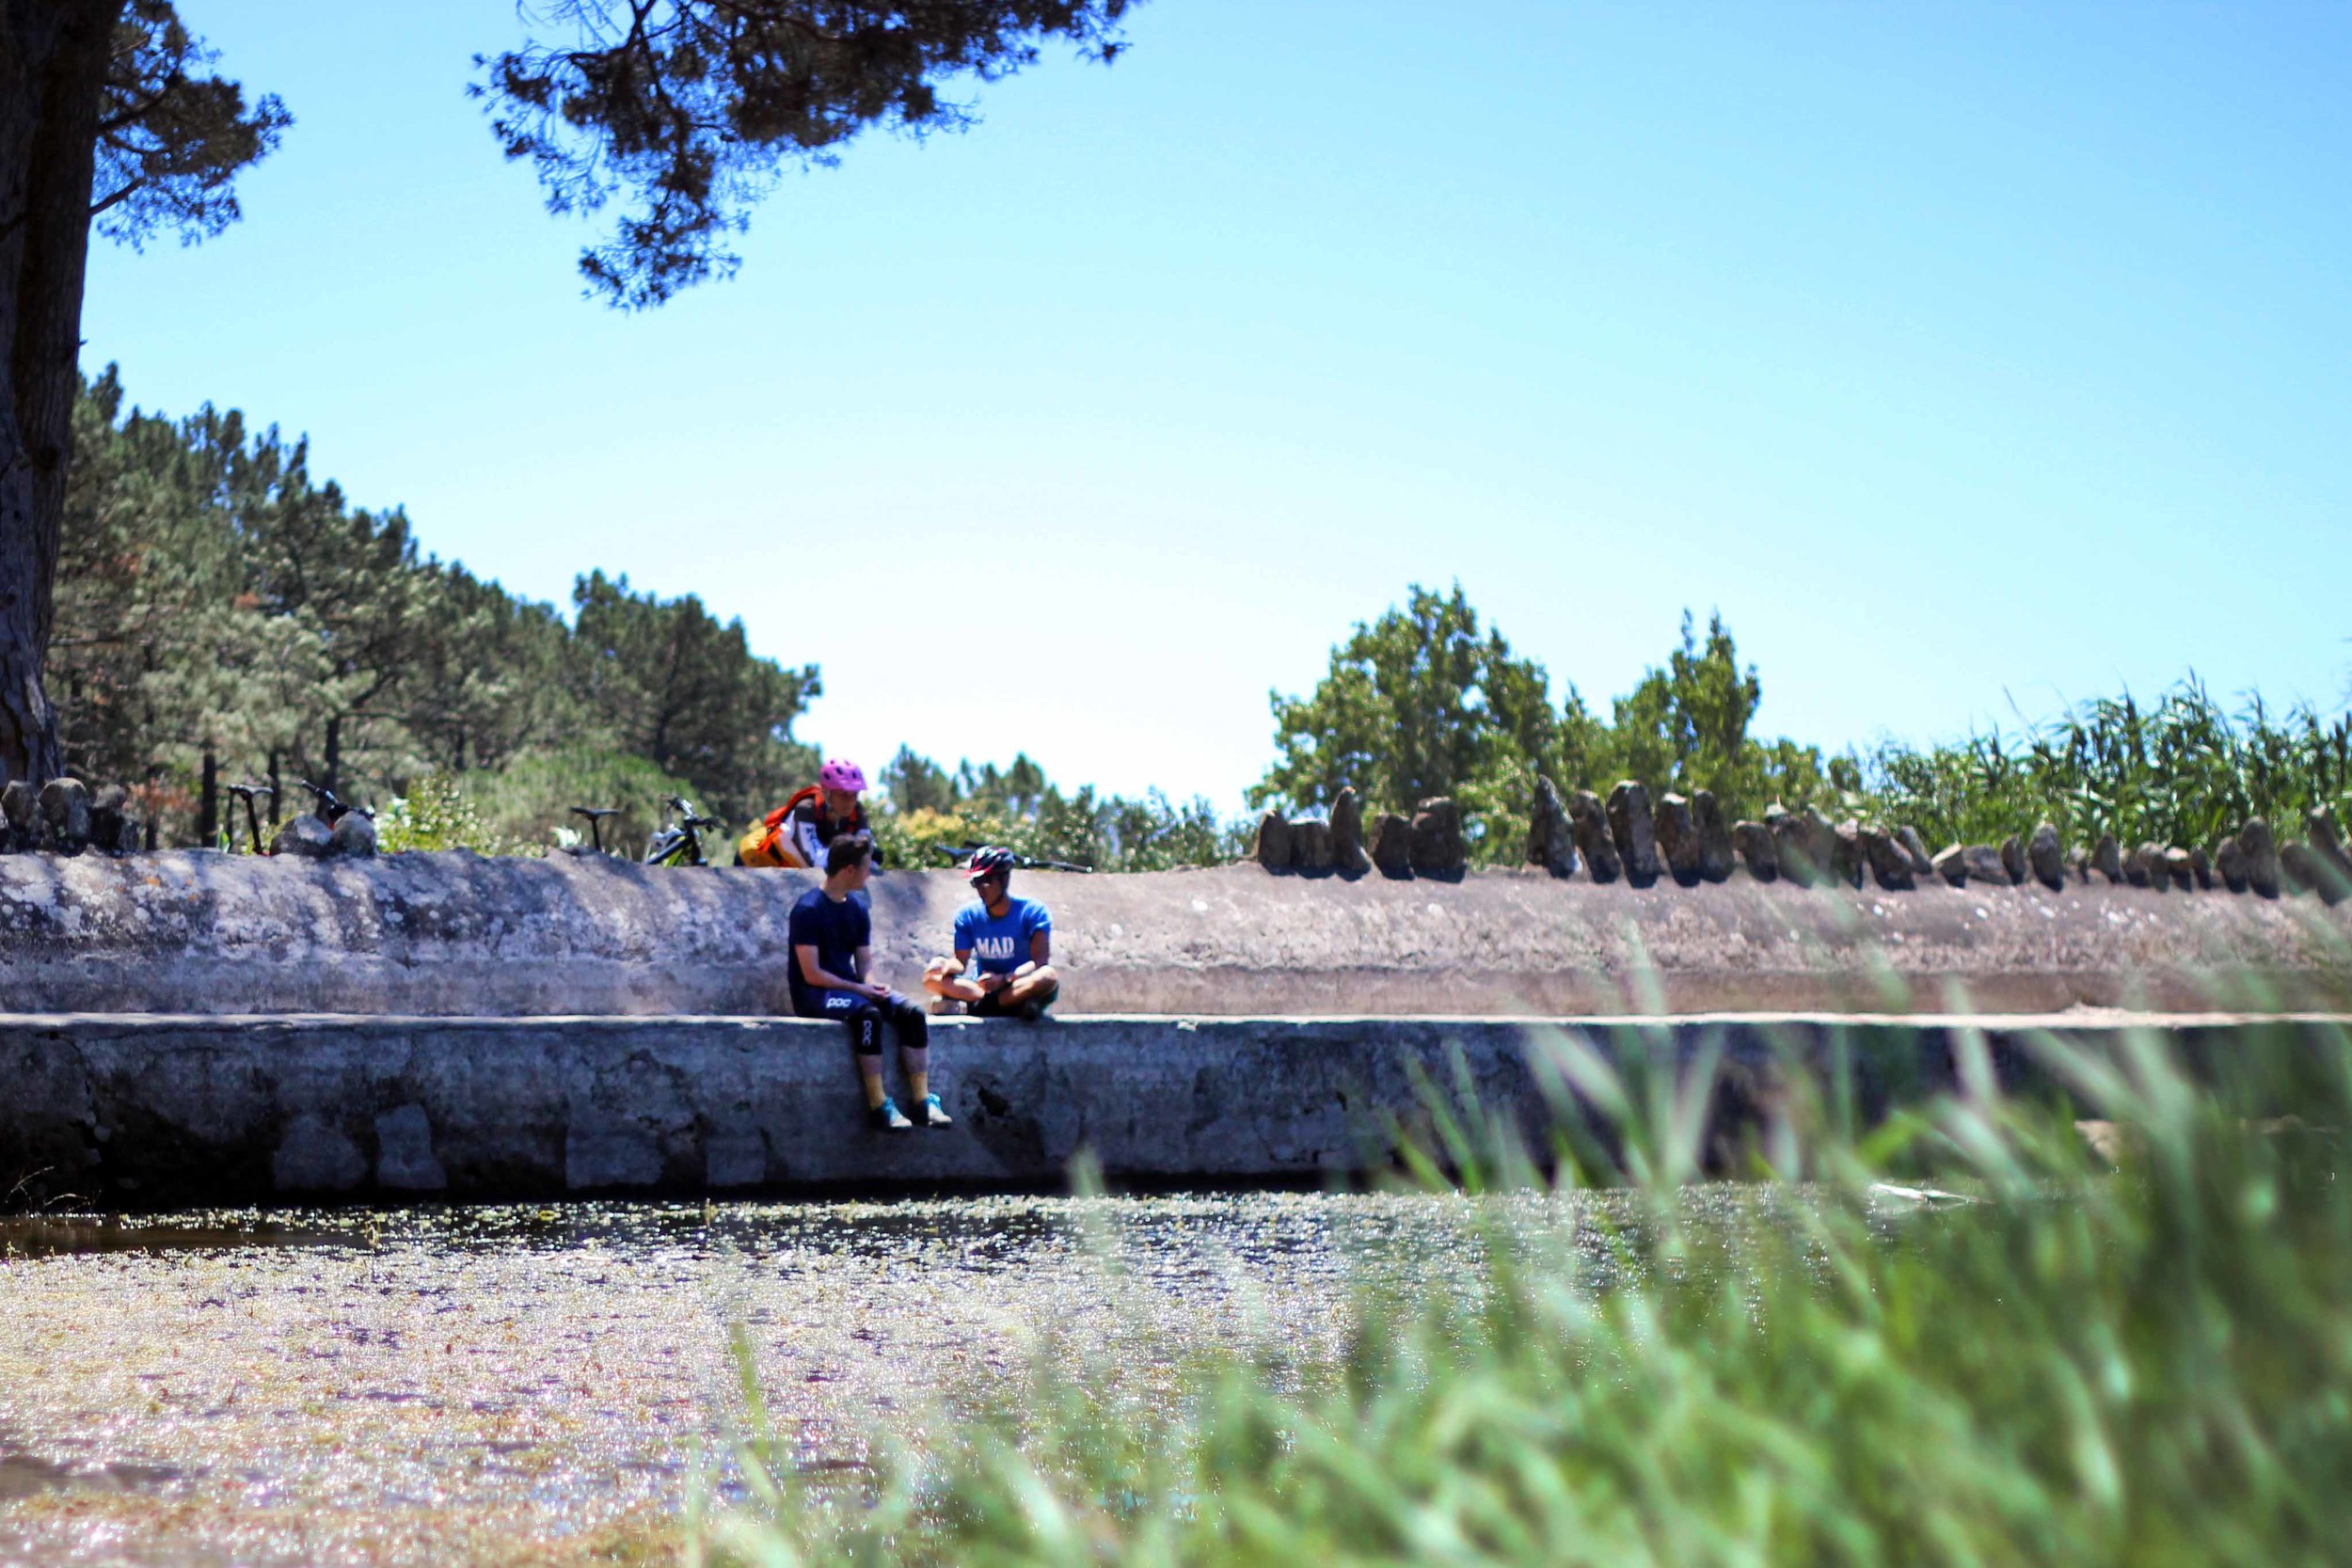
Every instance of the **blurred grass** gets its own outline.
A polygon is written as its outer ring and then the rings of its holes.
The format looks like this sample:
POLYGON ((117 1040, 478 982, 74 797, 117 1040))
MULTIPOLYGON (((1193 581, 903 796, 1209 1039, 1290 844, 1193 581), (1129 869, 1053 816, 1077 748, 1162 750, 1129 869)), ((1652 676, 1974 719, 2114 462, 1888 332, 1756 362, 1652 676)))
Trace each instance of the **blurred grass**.
POLYGON ((1802 1078, 1742 1145, 1749 1223, 1691 1225, 1688 1194, 1710 1135, 1711 1060, 1673 1077, 1564 1035, 1538 1043, 1564 1110, 1541 1164, 1476 1105, 1434 1094, 1415 1180, 1459 1194, 1486 1237, 1474 1260, 1414 1291, 1366 1292, 1346 1354, 1332 1367, 1277 1366, 1246 1346, 1188 1357, 1153 1391, 1114 1359, 1089 1366, 1043 1355, 1029 1381, 895 1448, 860 1478, 805 1476, 759 1416, 757 1369, 739 1357, 754 1414, 739 1497, 689 1521, 689 1561, 1010 1564, 1186 1563, 2276 1563, 2341 1561, 2352 1524, 2352 1196, 2336 1176, 2341 1130, 2352 1124, 2352 1037, 2284 1026, 2227 1055, 2194 1057, 2162 1032, 2131 1033, 2106 1048, 2040 1036, 2035 1064, 2063 1093, 2003 1099, 1979 1048, 1963 1044, 1963 1096, 1865 1132, 1850 1120, 1851 1093, 1802 1078), (1629 1188, 1632 1209, 1561 1201, 1577 1183, 1629 1188))

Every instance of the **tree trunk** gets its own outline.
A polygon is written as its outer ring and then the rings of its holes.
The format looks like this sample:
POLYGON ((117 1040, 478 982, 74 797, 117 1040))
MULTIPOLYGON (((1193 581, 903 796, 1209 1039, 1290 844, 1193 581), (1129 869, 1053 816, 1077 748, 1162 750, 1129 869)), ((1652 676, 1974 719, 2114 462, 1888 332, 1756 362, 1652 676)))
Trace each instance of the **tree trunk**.
POLYGON ((78 370, 79 328, 87 260, 97 121, 112 35, 123 0, 0 0, 0 774, 40 782, 62 770, 55 715, 42 686, 78 370))
POLYGON ((268 754, 268 782, 270 793, 269 821, 274 830, 281 820, 281 770, 280 752, 273 748, 268 754))
POLYGON ((335 792, 338 788, 341 755, 341 736, 342 721, 340 717, 327 719, 326 725, 324 776, 319 782, 326 791, 335 792))
POLYGON ((218 840, 219 822, 216 757, 209 746, 202 752, 200 771, 198 836, 199 847, 214 847, 218 840))

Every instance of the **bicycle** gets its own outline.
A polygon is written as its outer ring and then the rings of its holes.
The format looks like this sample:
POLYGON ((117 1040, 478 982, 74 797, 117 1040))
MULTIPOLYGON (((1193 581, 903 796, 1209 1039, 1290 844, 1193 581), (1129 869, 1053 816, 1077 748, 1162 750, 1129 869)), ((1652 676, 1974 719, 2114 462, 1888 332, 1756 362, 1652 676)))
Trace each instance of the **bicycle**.
POLYGON ((312 795, 315 800, 312 814, 331 829, 346 816, 355 813, 373 821, 375 811, 341 800, 330 788, 304 779, 296 781, 299 786, 312 795))
MULTIPOLYGON (((228 794, 244 804, 248 830, 250 853, 259 856, 269 852, 262 836, 255 801, 256 797, 265 796, 275 800, 276 792, 270 785, 260 784, 232 784, 226 786, 228 794)), ((232 809, 227 832, 227 847, 231 854, 235 852, 235 822, 232 809)))
POLYGON ((575 852, 602 855, 609 853, 601 839, 601 827, 604 819, 620 814, 620 808, 595 808, 574 805, 569 808, 570 813, 587 819, 592 839, 592 846, 583 851, 576 845, 571 847, 575 852))
MULTIPOLYGON (((1047 870, 1091 875, 1094 867, 1061 861, 1035 858, 1014 851, 1015 868, 1025 870, 1047 870)), ((960 848, 942 844, 930 846, 934 851, 946 857, 951 867, 963 865, 985 845, 968 845, 960 848)))
POLYGON ((699 815, 691 802, 678 796, 666 797, 667 814, 674 813, 680 819, 674 825, 665 820, 650 840, 642 861, 645 865, 701 866, 708 864, 700 837, 702 830, 724 826, 720 819, 699 815))

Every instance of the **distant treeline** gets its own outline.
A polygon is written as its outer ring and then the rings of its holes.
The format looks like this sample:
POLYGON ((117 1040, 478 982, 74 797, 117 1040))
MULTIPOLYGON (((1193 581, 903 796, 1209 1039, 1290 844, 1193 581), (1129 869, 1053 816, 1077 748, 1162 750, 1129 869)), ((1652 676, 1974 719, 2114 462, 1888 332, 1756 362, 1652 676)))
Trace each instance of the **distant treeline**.
MULTIPOLYGON (((623 807, 618 842, 641 845, 667 794, 683 794, 728 823, 747 823, 814 776, 819 758, 792 727, 822 688, 817 664, 792 669, 751 653, 739 622, 718 623, 693 594, 665 600, 594 571, 576 580, 569 617, 421 551, 402 511, 368 512, 309 473, 306 447, 210 408, 181 421, 129 411, 112 367, 81 398, 48 677, 74 773, 136 787, 167 843, 206 843, 227 820, 226 785, 251 778, 278 784, 279 811, 299 807, 302 777, 393 810, 394 843, 544 850, 573 803, 623 807)), ((1333 646, 1327 674, 1307 696, 1272 696, 1277 757, 1249 800, 1291 811, 1320 809, 1350 784, 1374 812, 1448 795, 1463 803, 1475 859, 1494 864, 1520 859, 1537 776, 1602 792, 1622 777, 1677 791, 1712 790, 1732 816, 1757 816, 1773 801, 1915 828, 1932 844, 1996 841, 2048 818, 2070 838, 2206 845, 2254 813, 2289 822, 2317 803, 2352 816, 2352 716, 2247 703, 2232 714, 2191 679, 2155 701, 2093 700, 2034 728, 1923 748, 1896 743, 1842 752, 1752 732, 1763 688, 1719 616, 1701 632, 1686 614, 1678 645, 1603 712, 1485 625, 1457 586, 1447 595, 1422 588, 1333 646)), ((942 851, 983 841, 1108 870, 1210 863, 1240 852, 1248 834, 1209 804, 1063 790, 1029 759, 950 769, 905 746, 880 771, 870 802, 886 861, 945 865, 942 851)))
MULTIPOLYGON (((751 653, 740 622, 717 622, 694 594, 665 600, 594 571, 575 581, 570 617, 421 551, 401 509, 371 513, 309 471, 307 445, 210 408, 179 421, 129 409, 112 366, 80 398, 47 679, 74 775, 135 787, 164 845, 214 843, 232 825, 229 785, 253 780, 276 785, 278 815, 304 809, 303 778, 382 809, 389 845, 530 852, 547 849, 573 804, 623 807, 607 842, 641 846, 668 794, 683 795, 723 821, 745 825, 814 778, 820 757, 792 728, 822 689, 818 665, 789 668, 751 653)), ((933 847, 1000 841, 1035 856, 1116 869, 1215 861, 1239 843, 1209 805, 1062 791, 1030 759, 949 771, 904 748, 878 781, 875 821, 886 858, 902 864, 946 864, 933 847)), ((732 844, 712 838, 713 859, 731 859, 732 844)))
POLYGON ((1478 860, 1503 864, 1521 858, 1536 776, 1605 793, 1617 779, 1639 779, 1655 790, 1712 790, 1730 817, 1757 817, 1773 802, 1915 829, 1932 845, 1996 842, 2048 819, 2073 843, 2112 832, 2120 842, 2206 847, 2254 814, 2298 826, 2302 812, 2323 803, 2352 816, 2352 715, 2270 707, 2252 696, 2233 715, 2192 677, 2148 705, 2127 696, 2090 701, 2039 725, 1923 749, 1896 741, 1840 752, 1752 732, 1763 688, 1755 665, 1740 665, 1733 636, 1718 615, 1701 636, 1686 614, 1678 647, 1599 714, 1571 684, 1556 703, 1545 667, 1518 654, 1455 588, 1446 595, 1415 586, 1406 600, 1333 647, 1327 675, 1306 697, 1273 696, 1279 756, 1250 798, 1289 811, 1322 809, 1351 784, 1371 810, 1409 810, 1420 798, 1449 795, 1465 804, 1478 860))
POLYGON ((675 791, 730 819, 748 816, 816 769, 817 753, 793 738, 792 724, 822 689, 816 665, 791 669, 751 653, 739 622, 719 623, 693 595, 665 600, 594 571, 575 582, 571 619, 421 550, 403 511, 369 512, 310 472, 306 446, 210 408, 181 421, 124 410, 121 385, 111 366, 81 398, 57 581, 56 621, 47 673, 72 771, 87 780, 137 786, 167 842, 202 843, 226 816, 225 786, 246 779, 275 782, 286 813, 306 804, 295 781, 309 778, 357 800, 385 802, 430 777, 456 777, 496 839, 545 845, 571 803, 624 805, 633 814, 625 830, 641 837, 662 794, 675 791))
POLYGON ((1244 823, 1222 821, 1206 799, 1178 805, 1156 789, 1140 798, 1099 796, 1090 784, 1066 793, 1024 753, 1007 768, 964 762, 952 771, 903 746, 881 772, 876 829, 885 860, 894 864, 941 866, 948 861, 938 851, 983 843, 999 844, 1034 858, 1087 865, 1099 870, 1139 871, 1218 863, 1241 855, 1248 840, 1244 823))

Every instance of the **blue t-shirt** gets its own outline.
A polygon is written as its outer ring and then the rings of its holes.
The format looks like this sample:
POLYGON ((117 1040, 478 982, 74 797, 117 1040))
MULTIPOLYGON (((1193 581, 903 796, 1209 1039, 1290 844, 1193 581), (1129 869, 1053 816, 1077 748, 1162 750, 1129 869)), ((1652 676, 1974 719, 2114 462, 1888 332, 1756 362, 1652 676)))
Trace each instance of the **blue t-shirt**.
POLYGON ((977 901, 960 910, 954 924, 953 951, 972 953, 979 974, 1009 974, 1030 959, 1031 939, 1038 932, 1051 933, 1051 916, 1041 903, 1008 895, 1005 914, 992 918, 985 907, 977 901))
POLYGON ((857 950, 870 944, 870 916, 853 897, 835 903, 818 887, 803 895, 793 906, 788 919, 789 987, 795 1012, 808 1017, 824 1012, 824 999, 835 992, 807 984, 802 974, 796 948, 803 944, 818 948, 818 968, 840 977, 862 979, 856 965, 857 950))

